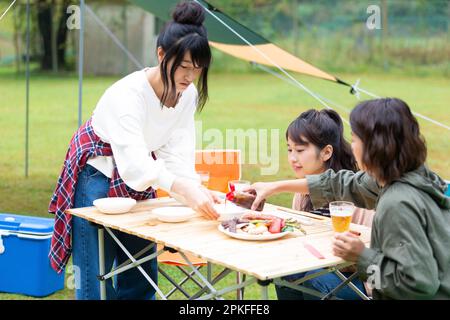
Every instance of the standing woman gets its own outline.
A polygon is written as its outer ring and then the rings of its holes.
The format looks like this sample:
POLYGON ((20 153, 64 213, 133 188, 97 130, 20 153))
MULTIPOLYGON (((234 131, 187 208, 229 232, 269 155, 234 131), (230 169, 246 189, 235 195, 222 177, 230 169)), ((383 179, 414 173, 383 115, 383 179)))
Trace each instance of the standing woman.
MULTIPOLYGON (((173 13, 173 21, 169 22, 159 35, 157 41, 158 66, 137 71, 114 83, 101 97, 90 119, 78 129, 71 141, 60 177, 49 207, 49 212, 55 213, 55 230, 52 241, 50 256, 52 267, 58 272, 63 272, 73 249, 73 264, 77 281, 76 299, 99 299, 99 282, 96 277, 99 273, 97 229, 85 220, 65 214, 65 209, 92 206, 95 199, 107 197, 129 197, 140 200, 156 197, 155 189, 159 188, 183 197, 187 205, 211 219, 218 218, 213 206, 216 197, 201 185, 195 171, 195 138, 194 115, 196 110, 201 111, 208 97, 207 76, 212 57, 204 24, 205 12, 199 4, 192 2, 178 4, 173 13), (193 82, 198 79, 198 92, 193 82)), ((113 286, 111 280, 106 282, 108 299, 152 299, 156 291, 138 270, 134 268, 117 276, 113 286)), ((128 259, 109 235, 105 235, 105 266, 108 271, 114 264, 119 265, 128 259)), ((149 241, 122 232, 114 231, 117 236, 133 255, 150 245, 149 241)), ((156 284, 157 280, 157 263, 155 259, 141 265, 156 284)))

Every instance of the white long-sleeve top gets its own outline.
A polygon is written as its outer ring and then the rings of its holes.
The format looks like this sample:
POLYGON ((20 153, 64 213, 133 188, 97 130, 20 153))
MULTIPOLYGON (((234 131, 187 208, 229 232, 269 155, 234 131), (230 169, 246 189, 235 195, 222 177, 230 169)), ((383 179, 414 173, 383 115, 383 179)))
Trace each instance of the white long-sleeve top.
POLYGON ((95 133, 99 136, 101 140, 111 145, 113 153, 112 157, 101 156, 90 158, 87 162, 111 179, 115 161, 121 177, 128 186, 137 191, 145 191, 148 187, 159 188, 169 192, 177 175, 194 180, 199 183, 199 178, 195 171, 195 127, 194 116, 197 104, 197 91, 193 83, 185 90, 174 108, 161 107, 160 101, 147 79, 145 69, 133 73, 119 80, 106 90, 97 104, 92 117, 92 125, 95 133), (156 154, 157 161, 152 158, 152 151, 156 154))

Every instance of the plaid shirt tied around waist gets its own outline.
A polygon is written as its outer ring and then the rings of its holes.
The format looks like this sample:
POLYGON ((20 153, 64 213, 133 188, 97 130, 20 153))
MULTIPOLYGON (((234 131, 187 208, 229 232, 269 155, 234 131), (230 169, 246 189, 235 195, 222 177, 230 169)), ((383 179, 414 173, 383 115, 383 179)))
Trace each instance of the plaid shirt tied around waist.
MULTIPOLYGON (((52 268, 59 273, 63 271, 71 255, 71 244, 72 218, 70 214, 66 214, 65 211, 73 207, 78 174, 82 171, 88 159, 97 156, 113 156, 110 144, 104 142, 95 134, 91 122, 90 118, 86 123, 79 128, 72 138, 70 144, 58 182, 49 205, 48 211, 55 214, 55 221, 49 256, 52 268)), ((150 199, 156 197, 156 192, 150 187, 146 190, 142 192, 135 191, 126 185, 119 175, 116 165, 114 163, 114 168, 109 188, 108 197, 128 197, 138 200, 150 199)), ((154 159, 155 154, 151 153, 154 159)))

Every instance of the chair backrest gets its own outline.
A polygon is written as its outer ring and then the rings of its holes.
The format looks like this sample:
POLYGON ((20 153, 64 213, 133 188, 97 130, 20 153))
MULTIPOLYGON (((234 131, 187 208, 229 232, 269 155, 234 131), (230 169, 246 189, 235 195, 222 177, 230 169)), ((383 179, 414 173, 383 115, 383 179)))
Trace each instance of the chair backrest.
MULTIPOLYGON (((196 150, 196 160, 195 165, 196 171, 203 171, 208 172, 210 177, 208 184, 208 189, 219 191, 224 193, 228 192, 228 181, 241 179, 241 154, 240 150, 229 149, 225 150, 209 149, 207 150, 196 150)), ((171 253, 167 251, 158 256, 158 262, 160 263, 178 266, 187 266, 187 264, 181 256, 177 253, 171 253)), ((187 255, 194 266, 206 265, 206 261, 192 255, 187 255)), ((158 197, 167 196, 168 194, 162 190, 158 189, 157 192, 158 197)), ((159 244, 158 249, 159 250, 163 247, 159 244)))
MULTIPOLYGON (((168 251, 165 251, 159 255, 157 259, 159 263, 160 263, 177 266, 187 266, 189 265, 178 252, 172 253, 168 251)), ((207 263, 207 261, 188 253, 185 253, 189 260, 194 266, 199 266, 208 264, 207 263)), ((163 250, 164 246, 158 243, 157 248, 158 251, 163 250)))
POLYGON ((241 154, 240 150, 230 149, 222 150, 212 149, 210 150, 196 150, 196 162, 195 166, 197 171, 204 171, 209 172, 210 179, 209 177, 208 189, 228 193, 228 181, 241 179, 242 165, 241 158, 241 154))
MULTIPOLYGON (((208 149, 206 150, 196 150, 196 156, 195 165, 196 171, 204 171, 209 173, 210 179, 209 177, 208 189, 228 193, 228 181, 241 179, 242 168, 241 151, 237 149, 208 149)), ((162 190, 157 190, 158 197, 168 196, 168 194, 162 190)))

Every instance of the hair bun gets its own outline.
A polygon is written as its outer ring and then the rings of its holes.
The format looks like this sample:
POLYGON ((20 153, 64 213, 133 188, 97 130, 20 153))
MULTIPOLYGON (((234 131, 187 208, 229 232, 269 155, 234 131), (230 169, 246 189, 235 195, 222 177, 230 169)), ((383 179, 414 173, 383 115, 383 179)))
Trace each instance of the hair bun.
POLYGON ((191 1, 187 1, 178 4, 173 11, 172 15, 174 22, 182 24, 188 24, 200 26, 202 25, 205 19, 205 11, 202 6, 195 2, 191 1))

